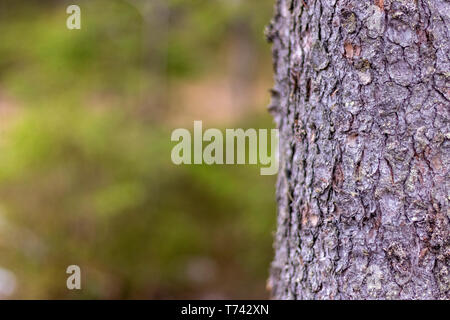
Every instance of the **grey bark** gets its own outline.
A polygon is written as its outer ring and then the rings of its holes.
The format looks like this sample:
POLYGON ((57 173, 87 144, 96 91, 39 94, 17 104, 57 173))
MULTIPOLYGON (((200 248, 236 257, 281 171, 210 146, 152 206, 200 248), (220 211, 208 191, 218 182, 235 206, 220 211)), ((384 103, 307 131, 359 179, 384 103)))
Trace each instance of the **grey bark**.
POLYGON ((278 228, 275 237, 275 254, 269 281, 275 299, 450 299, 449 177, 450 157, 450 70, 449 51, 450 1, 444 0, 277 0, 274 17, 266 32, 267 38, 273 42, 275 81, 270 109, 280 130, 280 171, 277 184, 278 228))

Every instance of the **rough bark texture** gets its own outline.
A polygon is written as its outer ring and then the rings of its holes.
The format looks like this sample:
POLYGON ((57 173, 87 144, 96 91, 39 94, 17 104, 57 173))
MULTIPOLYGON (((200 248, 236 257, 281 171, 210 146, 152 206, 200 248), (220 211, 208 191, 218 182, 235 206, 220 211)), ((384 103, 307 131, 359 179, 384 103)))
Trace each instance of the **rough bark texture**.
POLYGON ((273 46, 275 77, 271 109, 280 130, 280 170, 277 188, 278 212, 278 228, 275 238, 275 256, 269 281, 275 299, 450 299, 449 178, 450 156, 450 77, 449 46, 450 1, 443 0, 277 0, 275 16, 266 33, 273 46))

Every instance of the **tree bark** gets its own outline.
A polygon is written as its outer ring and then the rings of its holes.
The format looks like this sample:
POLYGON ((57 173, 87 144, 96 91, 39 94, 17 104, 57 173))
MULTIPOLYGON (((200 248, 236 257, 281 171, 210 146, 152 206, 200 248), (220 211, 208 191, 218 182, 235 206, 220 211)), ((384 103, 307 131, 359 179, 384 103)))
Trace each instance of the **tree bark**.
POLYGON ((266 31, 267 38, 273 42, 275 81, 270 108, 280 131, 280 170, 277 184, 278 228, 275 237, 275 253, 269 284, 275 299, 450 299, 449 179, 450 155, 450 72, 449 51, 450 1, 441 0, 277 0, 275 16, 266 31))

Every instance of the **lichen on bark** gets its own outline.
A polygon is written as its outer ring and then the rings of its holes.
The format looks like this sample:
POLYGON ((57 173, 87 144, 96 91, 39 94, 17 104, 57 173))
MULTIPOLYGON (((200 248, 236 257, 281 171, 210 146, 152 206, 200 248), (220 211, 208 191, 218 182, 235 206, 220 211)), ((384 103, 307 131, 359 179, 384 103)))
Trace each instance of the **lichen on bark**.
POLYGON ((441 0, 276 0, 274 17, 266 32, 267 37, 273 44, 275 82, 270 109, 280 131, 280 171, 277 184, 278 224, 274 246, 275 252, 269 283, 275 299, 450 299, 450 192, 449 170, 450 166, 450 1, 441 0))

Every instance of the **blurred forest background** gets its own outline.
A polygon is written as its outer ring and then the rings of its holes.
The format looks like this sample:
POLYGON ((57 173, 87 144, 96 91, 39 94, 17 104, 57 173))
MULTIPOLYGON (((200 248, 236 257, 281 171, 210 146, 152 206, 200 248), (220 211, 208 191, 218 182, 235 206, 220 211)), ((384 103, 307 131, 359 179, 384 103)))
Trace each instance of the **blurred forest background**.
POLYGON ((265 286, 272 254, 272 233, 275 227, 275 176, 260 176, 258 166, 174 166, 170 160, 172 130, 179 127, 192 128, 194 120, 203 120, 204 127, 233 128, 274 128, 267 110, 272 79, 270 50, 264 39, 263 31, 272 14, 273 0, 89 0, 85 1, 37 0, 0 0, 0 298, 68 299, 251 298, 268 298, 265 286), (81 292, 66 289, 66 267, 72 264, 80 265, 83 275, 81 292), (77 3, 82 9, 82 30, 66 29, 66 6, 77 3))

